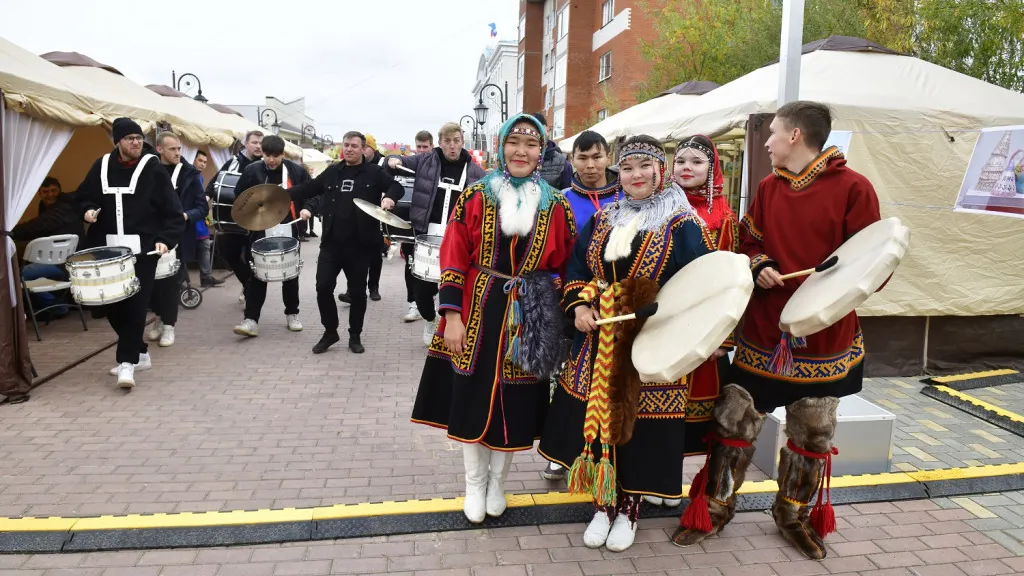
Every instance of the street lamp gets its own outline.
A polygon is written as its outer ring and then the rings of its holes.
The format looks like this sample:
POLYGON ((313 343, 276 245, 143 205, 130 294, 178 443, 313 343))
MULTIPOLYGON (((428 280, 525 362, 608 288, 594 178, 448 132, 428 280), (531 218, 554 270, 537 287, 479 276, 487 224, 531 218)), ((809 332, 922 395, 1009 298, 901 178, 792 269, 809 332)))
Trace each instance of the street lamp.
POLYGON ((193 83, 196 85, 198 90, 194 100, 205 103, 209 100, 202 95, 201 83, 198 77, 191 73, 186 73, 176 78, 173 69, 172 72, 172 84, 177 91, 184 92, 191 88, 193 83), (182 90, 182 85, 184 79, 185 90, 182 90))
POLYGON ((261 112, 259 107, 257 111, 260 126, 265 128, 267 123, 268 114, 273 114, 273 122, 271 127, 273 134, 277 135, 279 131, 280 127, 278 116, 275 109, 269 108, 263 108, 261 112))
POLYGON ((485 84, 480 90, 478 96, 478 105, 473 108, 477 123, 482 126, 487 122, 488 107, 483 102, 483 92, 490 86, 492 89, 489 94, 492 99, 498 96, 501 108, 501 120, 503 124, 508 118, 508 102, 507 98, 508 84, 506 80, 504 92, 498 85, 491 83, 485 84))
MULTIPOLYGON (((317 137, 315 131, 315 127, 312 125, 302 125, 301 131, 303 136, 310 135, 311 143, 315 145, 315 142, 317 137)), ((301 139, 300 142, 301 145, 301 139)))
POLYGON ((463 122, 467 119, 472 129, 472 141, 471 139, 473 149, 477 149, 479 144, 478 139, 478 131, 477 124, 472 116, 467 115, 463 115, 460 119, 460 125, 463 125, 464 130, 466 129, 463 122))

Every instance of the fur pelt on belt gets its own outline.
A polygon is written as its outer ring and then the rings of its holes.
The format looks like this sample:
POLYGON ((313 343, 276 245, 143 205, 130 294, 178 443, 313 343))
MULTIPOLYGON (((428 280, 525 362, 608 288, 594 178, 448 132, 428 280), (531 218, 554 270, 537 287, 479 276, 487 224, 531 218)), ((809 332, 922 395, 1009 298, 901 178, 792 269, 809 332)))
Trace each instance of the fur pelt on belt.
POLYGON ((543 379, 549 377, 568 356, 568 351, 562 342, 565 318, 560 305, 561 295, 550 272, 532 272, 522 276, 523 280, 523 289, 518 297, 522 308, 522 328, 518 362, 522 369, 543 379))
MULTIPOLYGON (((631 350, 636 336, 642 327, 644 319, 616 322, 616 333, 615 350, 609 386, 610 436, 609 443, 616 445, 625 444, 631 439, 638 411, 641 380, 633 364, 631 350)), ((623 315, 633 313, 639 308, 653 302, 659 290, 659 286, 656 281, 645 278, 629 278, 621 281, 622 293, 619 302, 620 307, 618 314, 623 315)))

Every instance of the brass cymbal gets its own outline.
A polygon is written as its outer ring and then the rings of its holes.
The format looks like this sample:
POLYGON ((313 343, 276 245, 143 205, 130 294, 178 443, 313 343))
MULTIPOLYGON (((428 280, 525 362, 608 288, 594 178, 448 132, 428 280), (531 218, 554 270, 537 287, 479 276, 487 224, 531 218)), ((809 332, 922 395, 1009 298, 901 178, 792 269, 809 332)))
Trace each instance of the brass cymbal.
POLYGON ((405 229, 411 229, 412 225, 398 216, 384 209, 380 206, 359 198, 353 198, 354 205, 365 213, 389 226, 405 229))
POLYGON ((271 184, 262 184, 248 188, 234 200, 231 210, 231 216, 235 223, 244 228, 251 231, 264 231, 276 225, 280 224, 289 212, 291 202, 291 198, 287 191, 279 185, 271 184))

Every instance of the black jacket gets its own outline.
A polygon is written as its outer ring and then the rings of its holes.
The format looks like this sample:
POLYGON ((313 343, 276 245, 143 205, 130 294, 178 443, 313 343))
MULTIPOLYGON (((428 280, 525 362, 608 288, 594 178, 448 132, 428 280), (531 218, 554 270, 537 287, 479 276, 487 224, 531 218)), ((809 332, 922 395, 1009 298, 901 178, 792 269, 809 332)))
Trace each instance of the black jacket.
MULTIPOLYGON (((253 186, 268 183, 270 176, 270 170, 262 160, 258 160, 249 164, 243 171, 236 185, 236 198, 253 186)), ((282 159, 282 165, 287 167, 288 175, 293 187, 312 181, 309 174, 301 165, 286 159, 282 159)), ((298 218, 299 204, 294 203, 294 216, 291 209, 280 222, 286 223, 298 218)), ((264 236, 264 232, 254 232, 251 236, 253 241, 264 236)), ((298 231, 294 224, 292 232, 293 237, 297 237, 298 231)))
POLYGON ((357 208, 351 198, 360 198, 378 206, 385 195, 397 203, 404 195, 404 189, 388 172, 378 165, 364 162, 348 169, 346 173, 351 172, 352 190, 342 188, 342 170, 346 165, 344 161, 330 166, 316 178, 305 184, 293 187, 289 190, 295 202, 311 212, 322 214, 323 226, 322 244, 331 239, 345 238, 359 245, 377 247, 382 241, 380 222, 357 208))
MULTIPOLYGON (((196 248, 196 223, 205 219, 209 206, 199 178, 200 172, 183 158, 179 161, 182 167, 178 177, 176 192, 184 212, 189 218, 185 225, 182 235, 178 244, 178 253, 180 258, 187 262, 195 260, 196 248)), ((165 170, 169 169, 165 165, 165 170)))
MULTIPOLYGON (((388 160, 393 157, 400 159, 403 166, 416 172, 410 210, 410 217, 415 231, 421 234, 426 233, 437 194, 441 176, 441 156, 444 152, 438 147, 429 152, 406 157, 398 156, 388 156, 388 160)), ((467 162, 467 175, 465 188, 485 177, 485 172, 472 158, 466 150, 462 150, 460 159, 467 162)))
MULTIPOLYGON (((142 253, 153 250, 157 241, 170 248, 178 244, 185 225, 182 206, 172 187, 169 175, 156 156, 146 164, 140 176, 135 193, 131 195, 123 195, 124 219, 124 234, 140 235, 142 253)), ((115 196, 111 194, 103 194, 100 171, 102 158, 98 158, 94 163, 76 193, 79 204, 79 219, 89 210, 101 208, 97 222, 90 226, 86 236, 86 247, 106 246, 106 234, 117 234, 117 226, 115 196)), ((108 168, 108 184, 112 187, 127 187, 138 163, 126 167, 119 160, 119 154, 116 148, 111 153, 108 168)), ((142 156, 156 153, 148 143, 143 146, 142 156)))
POLYGON ((81 215, 78 211, 76 196, 72 193, 62 193, 57 198, 56 202, 50 207, 40 203, 38 216, 26 222, 16 225, 11 231, 11 236, 15 241, 26 242, 43 237, 70 234, 78 235, 80 245, 84 239, 84 228, 81 215))

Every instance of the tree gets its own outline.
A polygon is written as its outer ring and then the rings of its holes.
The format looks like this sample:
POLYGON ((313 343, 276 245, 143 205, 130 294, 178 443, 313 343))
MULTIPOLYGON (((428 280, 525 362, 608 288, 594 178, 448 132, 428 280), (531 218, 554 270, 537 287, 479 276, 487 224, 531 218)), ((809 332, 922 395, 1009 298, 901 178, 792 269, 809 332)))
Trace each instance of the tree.
POLYGON ((914 41, 916 56, 948 68, 1012 90, 1024 91, 1024 0, 919 0, 914 41))

